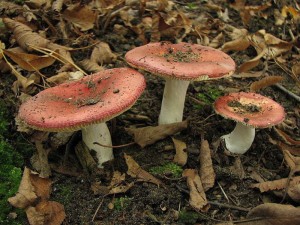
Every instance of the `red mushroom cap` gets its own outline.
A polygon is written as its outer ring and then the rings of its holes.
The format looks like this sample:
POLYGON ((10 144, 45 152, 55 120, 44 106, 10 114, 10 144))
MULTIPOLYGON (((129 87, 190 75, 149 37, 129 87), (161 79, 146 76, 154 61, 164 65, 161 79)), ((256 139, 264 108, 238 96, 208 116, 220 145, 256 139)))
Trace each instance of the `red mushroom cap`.
POLYGON ((259 128, 263 128, 270 127, 282 122, 284 120, 285 116, 284 108, 279 104, 273 100, 259 94, 253 93, 240 92, 238 93, 231 93, 225 96, 220 97, 215 101, 214 106, 216 112, 226 118, 228 118, 252 127, 259 128))
POLYGON ((168 42, 158 42, 156 43, 150 43, 146 45, 134 48, 126 53, 125 57, 128 63, 132 66, 155 74, 166 78, 184 80, 202 80, 218 78, 231 75, 235 69, 235 62, 228 55, 221 51, 208 47, 196 44, 184 43, 173 44, 168 42))
POLYGON ((18 116, 19 119, 27 125, 38 130, 57 132, 58 131, 74 131, 89 125, 106 121, 120 114, 128 109, 132 106, 142 93, 146 85, 144 76, 135 70, 128 68, 116 68, 102 71, 92 75, 87 76, 79 80, 59 85, 42 91, 21 105, 18 116))

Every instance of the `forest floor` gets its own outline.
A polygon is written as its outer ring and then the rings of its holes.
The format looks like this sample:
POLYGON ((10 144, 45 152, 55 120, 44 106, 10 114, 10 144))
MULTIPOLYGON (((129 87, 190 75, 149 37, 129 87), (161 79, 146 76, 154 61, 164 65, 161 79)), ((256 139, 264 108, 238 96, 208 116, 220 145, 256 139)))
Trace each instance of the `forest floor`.
MULTIPOLYGON (((220 0, 200 1, 146 1, 150 5, 134 2, 130 5, 121 0, 112 2, 100 1, 94 5, 93 11, 98 13, 95 19, 80 23, 83 19, 76 13, 77 1, 64 3, 59 12, 55 12, 47 3, 38 7, 31 1, 19 4, 9 3, 1 5, 1 17, 13 19, 24 23, 47 40, 71 48, 72 60, 88 73, 93 71, 82 65, 83 59, 89 58, 96 44, 100 41, 109 45, 111 52, 106 49, 96 54, 102 61, 95 62, 99 68, 129 67, 123 57, 127 51, 151 41, 187 42, 208 45, 223 50, 233 58, 237 65, 237 71, 233 76, 216 80, 192 82, 188 89, 184 111, 184 119, 188 119, 188 126, 179 133, 164 138, 142 148, 138 144, 134 144, 114 149, 114 160, 105 164, 104 168, 90 173, 83 169, 76 156, 74 147, 80 140, 80 131, 73 135, 72 141, 51 149, 48 156, 51 169, 51 194, 46 198, 63 206, 65 214, 62 224, 221 224, 226 222, 246 224, 257 224, 248 213, 256 207, 268 203, 276 203, 282 207, 286 205, 299 206, 300 193, 296 180, 291 187, 293 193, 288 192, 286 186, 288 176, 297 178, 297 161, 300 154, 300 109, 299 104, 300 86, 300 8, 296 1, 224 1, 220 0), (275 128, 257 129, 254 142, 248 152, 239 156, 230 154, 218 140, 223 135, 231 132, 235 125, 234 121, 228 120, 215 113, 213 103, 218 97, 233 92, 249 92, 250 90, 273 99, 284 107, 286 114, 285 120, 275 128), (201 146, 206 140, 209 146, 215 179, 212 187, 205 192, 206 200, 205 207, 197 209, 191 206, 191 189, 182 173, 187 170, 198 171, 200 166, 199 157, 201 146), (149 182, 145 179, 132 176, 128 173, 128 155, 144 170, 160 181, 149 182), (188 155, 185 165, 179 165, 173 162, 176 151, 172 137, 186 144, 185 151, 188 155), (127 190, 112 194, 107 193, 107 189, 116 173, 120 175, 118 184, 127 190), (254 184, 278 180, 285 183, 282 187, 276 182, 265 184, 269 187, 253 188, 254 184), (265 79, 254 88, 255 82, 265 79), (289 91, 281 91, 282 85, 289 91), (160 23, 155 23, 156 18, 160 18, 160 23), (67 163, 64 159, 67 149, 67 163), (281 77, 278 85, 277 75, 281 77)), ((18 131, 14 119, 17 114, 23 93, 33 95, 53 84, 45 80, 59 73, 67 73, 76 69, 68 67, 57 61, 46 67, 42 66, 39 72, 26 70, 23 64, 4 51, 8 60, 28 82, 31 75, 43 75, 41 79, 26 87, 16 81, 11 69, 3 70, 0 77, 1 85, 0 101, 8 107, 9 121, 7 127, 8 131, 3 136, 13 149, 18 150, 24 160, 23 165, 15 165, 23 171, 25 166, 33 171, 37 170, 30 159, 35 153, 35 145, 31 142, 35 132, 26 133, 18 131), (24 150, 25 144, 30 150, 24 150)), ((132 108, 107 123, 111 131, 113 145, 118 146, 133 142, 134 138, 124 129, 130 127, 157 126, 164 85, 164 79, 143 71, 148 86, 132 108)), ((1 42, 5 44, 7 50, 14 47, 21 46, 16 33, 1 24, 1 42)), ((2 222, 9 224, 29 224, 20 210, 15 214, 15 208, 10 208, 2 222)), ((51 148, 51 141, 55 133, 50 133, 43 142, 45 148, 51 148)), ((86 11, 81 13, 89 14, 93 1, 81 1, 86 11)), ((276 216, 267 216, 275 223, 288 216, 280 214, 276 216)), ((61 224, 52 222, 52 217, 44 214, 44 224, 61 224)), ((28 217, 34 218, 28 211, 28 205, 24 208, 28 217)), ((260 224, 268 224, 264 218, 260 218, 260 224)), ((298 224, 293 220, 284 220, 291 224, 298 224)), ((262 214, 268 214, 262 209, 262 214)))

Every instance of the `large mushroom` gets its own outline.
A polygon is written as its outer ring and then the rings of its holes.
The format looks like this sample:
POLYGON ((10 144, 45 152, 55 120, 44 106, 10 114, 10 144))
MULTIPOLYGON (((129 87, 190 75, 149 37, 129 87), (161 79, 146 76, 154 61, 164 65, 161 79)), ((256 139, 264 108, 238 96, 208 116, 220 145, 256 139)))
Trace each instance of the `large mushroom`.
POLYGON ((152 43, 135 48, 126 53, 125 58, 129 65, 136 68, 141 69, 162 77, 166 80, 159 118, 159 124, 167 124, 182 121, 185 97, 190 81, 196 81, 212 79, 216 79, 231 75, 235 69, 235 63, 228 55, 221 51, 208 47, 196 44, 184 43, 173 44, 168 42, 159 42, 157 43, 152 43))
POLYGON ((113 155, 112 148, 100 146, 94 143, 97 142, 104 145, 112 146, 112 144, 110 132, 105 122, 117 116, 130 108, 136 101, 142 93, 146 86, 144 76, 135 70, 128 68, 116 68, 102 71, 92 75, 87 76, 79 80, 52 87, 42 91, 21 105, 19 110, 18 117, 20 121, 32 128, 43 131, 58 132, 82 130, 82 137, 84 142, 90 150, 92 149, 96 151, 99 168, 105 162, 113 159, 113 155))
POLYGON ((225 96, 220 97, 215 101, 214 106, 216 113, 217 113, 225 118, 230 119, 236 121, 236 125, 233 131, 230 133, 221 137, 225 142, 226 147, 230 152, 238 154, 244 154, 251 146, 254 140, 255 134, 255 128, 264 128, 271 127, 282 122, 284 120, 285 116, 284 108, 279 104, 273 100, 259 94, 253 93, 240 92, 236 93, 231 93, 225 96))

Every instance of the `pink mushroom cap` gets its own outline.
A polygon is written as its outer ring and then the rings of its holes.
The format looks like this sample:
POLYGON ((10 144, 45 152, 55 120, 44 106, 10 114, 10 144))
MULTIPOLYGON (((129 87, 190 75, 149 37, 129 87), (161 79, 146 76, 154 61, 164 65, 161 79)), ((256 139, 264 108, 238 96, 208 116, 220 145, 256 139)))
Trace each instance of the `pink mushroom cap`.
POLYGON ((285 117, 285 112, 283 107, 272 99, 266 97, 259 94, 253 93, 240 92, 238 93, 231 93, 225 96, 220 97, 215 101, 214 106, 216 112, 226 118, 228 118, 252 127, 258 128, 262 128, 271 127, 282 122, 285 117))
POLYGON ((214 79, 229 76, 235 71, 235 63, 231 57, 222 51, 209 47, 196 44, 184 43, 173 44, 168 42, 157 42, 155 43, 150 43, 143 46, 137 47, 127 52, 125 57, 128 64, 136 68, 141 69, 165 78, 184 80, 201 80, 214 79))
POLYGON ((144 76, 135 70, 128 68, 116 68, 102 71, 85 77, 79 80, 66 83, 46 89, 34 96, 20 106, 18 118, 28 126, 38 130, 57 132, 62 131, 72 131, 79 130, 84 127, 93 124, 103 122, 115 117, 130 108, 136 101, 142 93, 146 86, 144 76))

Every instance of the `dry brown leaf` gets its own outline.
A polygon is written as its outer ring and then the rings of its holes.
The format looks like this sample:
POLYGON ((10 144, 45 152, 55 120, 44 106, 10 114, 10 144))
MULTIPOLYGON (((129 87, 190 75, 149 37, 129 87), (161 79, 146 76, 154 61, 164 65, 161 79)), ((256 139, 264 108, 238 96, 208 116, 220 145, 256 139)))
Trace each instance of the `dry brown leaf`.
POLYGON ((211 156, 211 152, 208 141, 201 138, 201 143, 199 159, 200 165, 199 172, 201 179, 204 191, 206 191, 210 189, 210 188, 214 186, 215 180, 216 175, 213 168, 211 156))
POLYGON ((80 60, 79 64, 81 67, 87 71, 94 73, 104 70, 105 69, 96 62, 92 61, 89 59, 85 59, 81 61, 80 60))
POLYGON ((92 29, 94 26, 97 18, 97 14, 89 7, 87 5, 78 3, 78 4, 71 5, 63 12, 62 17, 69 22, 70 22, 75 26, 80 28, 82 32, 83 31, 86 31, 92 29))
POLYGON ((206 212, 209 208, 210 207, 207 201, 205 192, 203 188, 200 176, 198 174, 197 170, 191 169, 185 169, 183 172, 183 177, 186 177, 187 179, 187 184, 189 188, 190 192, 190 197, 189 202, 192 207, 196 209, 201 211, 206 212))
POLYGON ((103 42, 99 42, 94 48, 91 55, 90 60, 97 63, 101 65, 106 64, 112 63, 113 62, 117 59, 117 55, 114 53, 112 51, 110 47, 107 43, 103 42))
POLYGON ((54 0, 52 4, 52 10, 57 12, 61 12, 64 2, 64 0, 54 0))
POLYGON ((33 32, 31 28, 26 25, 8 18, 3 18, 3 21, 6 26, 13 32, 18 43, 22 48, 28 51, 32 51, 31 45, 46 48, 50 43, 50 41, 46 39, 34 32, 33 32))
POLYGON ((52 181, 48 178, 42 178, 37 174, 30 174, 30 180, 31 182, 34 187, 36 195, 42 200, 45 200, 50 198, 51 189, 52 181))
POLYGON ((291 6, 287 6, 285 5, 282 7, 281 14, 285 19, 288 15, 288 14, 292 15, 293 19, 297 22, 298 21, 299 23, 300 18, 300 14, 299 10, 297 10, 291 6))
POLYGON ((124 193, 128 191, 129 189, 133 187, 134 183, 135 182, 133 182, 123 185, 118 186, 111 188, 111 189, 108 194, 115 194, 124 193))
POLYGON ((245 29, 238 29, 230 25, 226 25, 224 30, 230 37, 232 41, 231 41, 224 43, 221 49, 221 50, 225 52, 232 51, 240 51, 244 50, 250 46, 250 42, 248 38, 248 31, 245 29))
POLYGON ((8 56, 23 69, 29 71, 36 71, 49 66, 53 64, 55 61, 55 59, 51 57, 46 55, 42 56, 32 54, 22 53, 15 52, 8 49, 9 50, 3 50, 6 55, 8 56))
POLYGON ((236 78, 257 78, 263 75, 264 73, 264 71, 250 71, 246 72, 242 72, 231 75, 236 78))
POLYGON ((105 195, 109 193, 109 187, 107 186, 103 185, 102 186, 100 182, 93 182, 91 185, 91 190, 93 191, 94 195, 105 195))
POLYGON ((288 134, 281 130, 275 127, 274 128, 274 129, 276 132, 285 142, 286 143, 290 145, 300 145, 300 141, 296 140, 295 140, 288 135, 288 134))
MULTIPOLYGON (((259 218, 255 221, 249 222, 253 225, 257 224, 262 225, 281 225, 285 224, 294 225, 299 225, 300 223, 300 208, 297 208, 291 205, 287 205, 272 203, 265 203, 254 208, 248 213, 247 218, 259 218)), ((240 223, 243 224, 245 223, 240 223)))
MULTIPOLYGON (((285 188, 288 180, 288 178, 285 178, 281 179, 272 181, 268 181, 255 184, 253 184, 249 187, 254 188, 259 188, 260 192, 263 192, 277 190, 281 190, 285 188)), ((290 182, 290 187, 292 187, 296 185, 300 184, 300 176, 295 176, 297 177, 293 177, 290 182)))
POLYGON ((34 207, 28 207, 26 210, 27 217, 30 224, 33 225, 61 225, 64 220, 66 216, 64 209, 64 206, 57 202, 51 201, 41 201, 34 207))
POLYGON ((250 87, 250 91, 252 92, 256 92, 259 91, 259 90, 275 84, 282 81, 283 79, 283 77, 281 76, 267 76, 269 77, 265 77, 258 81, 253 82, 250 87))
POLYGON ((34 203, 35 201, 38 197, 35 192, 35 187, 32 185, 30 177, 31 171, 26 166, 24 169, 22 178, 18 191, 15 196, 12 197, 8 199, 9 203, 14 206, 14 207, 23 209, 34 203))
POLYGON ((187 121, 183 121, 181 122, 161 125, 154 127, 150 126, 141 128, 126 128, 126 131, 132 135, 134 135, 134 139, 136 143, 142 147, 142 148, 146 146, 154 143, 159 140, 163 139, 169 136, 177 133, 187 128, 188 124, 188 122, 187 121))
POLYGON ((259 65, 260 61, 260 60, 265 54, 267 50, 265 47, 261 53, 252 59, 248 61, 243 63, 238 69, 238 73, 246 72, 250 70, 259 65))
POLYGON ((233 165, 229 167, 229 169, 231 173, 232 174, 239 178, 239 179, 243 179, 245 177, 245 173, 240 157, 236 157, 234 161, 234 164, 233 165))
POLYGON ((188 156, 186 149, 187 148, 186 143, 181 141, 174 138, 172 138, 173 142, 175 147, 176 153, 174 157, 173 161, 179 165, 184 166, 186 164, 188 156))
POLYGON ((124 158, 125 158, 128 169, 127 174, 134 178, 136 178, 145 182, 148 182, 153 183, 159 186, 163 185, 163 184, 160 180, 156 178, 152 175, 146 171, 142 169, 136 161, 130 156, 126 154, 124 154, 124 158))

